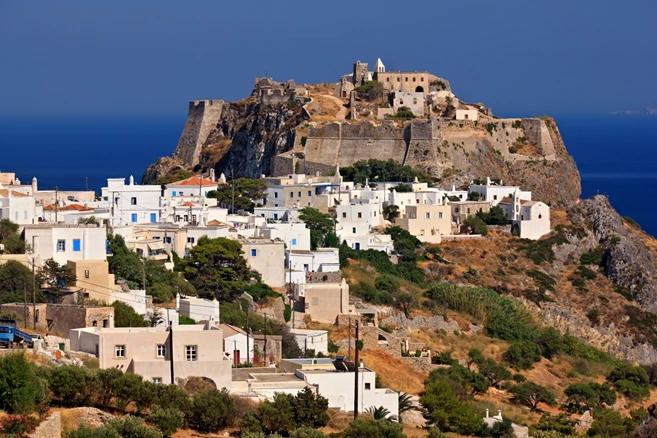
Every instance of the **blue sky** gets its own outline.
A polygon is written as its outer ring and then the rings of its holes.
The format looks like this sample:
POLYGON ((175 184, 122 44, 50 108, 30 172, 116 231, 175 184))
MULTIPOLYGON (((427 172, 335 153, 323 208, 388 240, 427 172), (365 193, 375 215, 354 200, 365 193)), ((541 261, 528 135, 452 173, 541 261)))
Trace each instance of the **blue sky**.
POLYGON ((489 0, 389 2, 335 1, 331 2, 305 1, 124 1, 102 2, 70 0, 64 2, 42 1, 3 1, 0 7, 0 115, 185 115, 189 99, 238 99, 251 93, 254 77, 268 74, 278 80, 293 78, 298 82, 336 82, 340 75, 348 72, 356 59, 372 64, 380 56, 390 70, 427 70, 450 81, 455 93, 466 101, 482 101, 496 113, 520 115, 601 113, 613 110, 657 106, 657 0, 608 1, 578 0, 544 2, 521 0, 489 0))

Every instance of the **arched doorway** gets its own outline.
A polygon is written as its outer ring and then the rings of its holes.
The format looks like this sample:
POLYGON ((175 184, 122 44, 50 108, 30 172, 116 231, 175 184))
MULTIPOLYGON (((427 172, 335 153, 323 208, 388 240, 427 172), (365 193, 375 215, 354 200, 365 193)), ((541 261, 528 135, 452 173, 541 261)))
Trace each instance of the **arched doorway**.
POLYGON ((415 92, 422 92, 423 94, 424 90, 422 86, 417 86, 415 90, 415 92))

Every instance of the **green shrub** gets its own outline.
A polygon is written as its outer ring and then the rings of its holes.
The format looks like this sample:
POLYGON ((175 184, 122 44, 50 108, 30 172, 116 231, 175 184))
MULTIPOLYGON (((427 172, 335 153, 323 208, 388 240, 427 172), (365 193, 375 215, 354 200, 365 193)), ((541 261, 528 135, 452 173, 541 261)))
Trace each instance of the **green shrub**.
POLYGON ((95 378, 95 374, 90 369, 69 365, 65 366, 54 367, 49 370, 48 376, 49 386, 55 398, 64 406, 79 406, 86 403, 91 395, 95 378))
POLYGON ((596 278, 598 276, 597 275, 594 271, 582 265, 577 268, 576 273, 584 279, 588 280, 592 280, 596 278))
POLYGON ((555 246, 568 243, 568 241, 563 227, 560 225, 555 228, 555 233, 548 237, 534 241, 522 240, 519 249, 523 250, 528 258, 538 265, 546 261, 552 263, 555 258, 554 252, 552 248, 555 246))
POLYGON ((612 383, 617 391, 633 400, 640 400, 650 395, 650 380, 647 371, 641 367, 636 367, 626 363, 619 363, 612 371, 607 378, 608 382, 612 383))
POLYGON ((405 438, 406 436, 403 432, 403 428, 401 424, 389 421, 382 420, 366 419, 359 418, 351 422, 342 435, 343 438, 359 438, 370 437, 374 438, 378 437, 385 438, 405 438))
POLYGON ((526 369, 532 369, 534 363, 540 361, 541 357, 541 350, 535 343, 527 341, 523 341, 512 344, 504 355, 505 360, 509 362, 509 364, 519 370, 526 369))
POLYGON ((184 426, 184 414, 181 410, 174 408, 163 409, 156 405, 153 408, 148 416, 148 420, 161 432, 164 437, 171 437, 176 431, 184 426))
POLYGON ((603 246, 600 245, 596 247, 583 253, 580 258, 580 264, 585 265, 593 265, 597 266, 601 265, 605 251, 603 246))
POLYGON ((548 275, 541 271, 535 269, 528 272, 527 275, 534 279, 536 283, 538 288, 543 291, 548 290, 554 290, 554 286, 556 285, 557 281, 548 275))
POLYGON ((233 399, 225 390, 209 389, 198 391, 194 396, 191 408, 188 414, 187 421, 192 428, 201 432, 215 432, 229 425, 229 421, 233 416, 237 408, 233 399))
POLYGON ((479 234, 483 236, 487 235, 488 230, 485 223, 481 219, 475 215, 476 216, 471 216, 467 218, 463 221, 463 225, 471 228, 474 234, 479 234))
MULTIPOLYGON (((428 379, 425 383, 425 392, 420 398, 420 403, 424 409, 423 414, 428 423, 433 424, 441 430, 445 431, 454 432, 465 435, 471 435, 477 432, 480 428, 481 422, 481 418, 471 405, 459 401, 448 381, 444 379, 437 378, 435 379, 428 379)), ((351 435, 354 436, 374 436, 372 435, 351 435)))
POLYGON ((622 216, 623 220, 628 224, 634 227, 639 230, 643 229, 641 227, 635 220, 628 216, 622 216))
POLYGON ((37 403, 42 402, 46 402, 44 395, 40 395, 40 390, 44 385, 36 374, 34 365, 26 360, 24 354, 15 353, 2 356, 0 356, 0 409, 6 410, 9 413, 26 413, 32 411, 37 403))
POLYGON ((526 381, 527 380, 525 376, 521 374, 517 373, 515 374, 514 374, 512 378, 514 382, 521 383, 526 381))

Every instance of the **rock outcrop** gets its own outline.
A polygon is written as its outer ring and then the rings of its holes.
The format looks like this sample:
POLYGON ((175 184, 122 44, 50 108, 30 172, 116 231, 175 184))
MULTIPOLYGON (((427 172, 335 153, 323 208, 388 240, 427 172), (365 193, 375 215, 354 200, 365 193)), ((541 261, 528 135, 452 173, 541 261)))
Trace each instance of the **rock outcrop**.
POLYGON ((632 227, 624 224, 623 220, 611 205, 605 196, 598 195, 581 202, 578 209, 583 217, 590 224, 597 239, 606 250, 603 262, 605 274, 613 283, 630 290, 638 304, 645 310, 657 313, 657 269, 651 254, 632 227))

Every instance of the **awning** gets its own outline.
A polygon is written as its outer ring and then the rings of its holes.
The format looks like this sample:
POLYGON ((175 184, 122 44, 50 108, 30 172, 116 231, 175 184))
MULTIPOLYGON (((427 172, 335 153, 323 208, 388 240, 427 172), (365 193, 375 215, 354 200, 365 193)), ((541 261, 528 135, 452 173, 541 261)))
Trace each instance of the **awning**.
POLYGON ((164 250, 165 248, 164 244, 161 242, 153 242, 147 244, 149 249, 152 250, 164 250))

